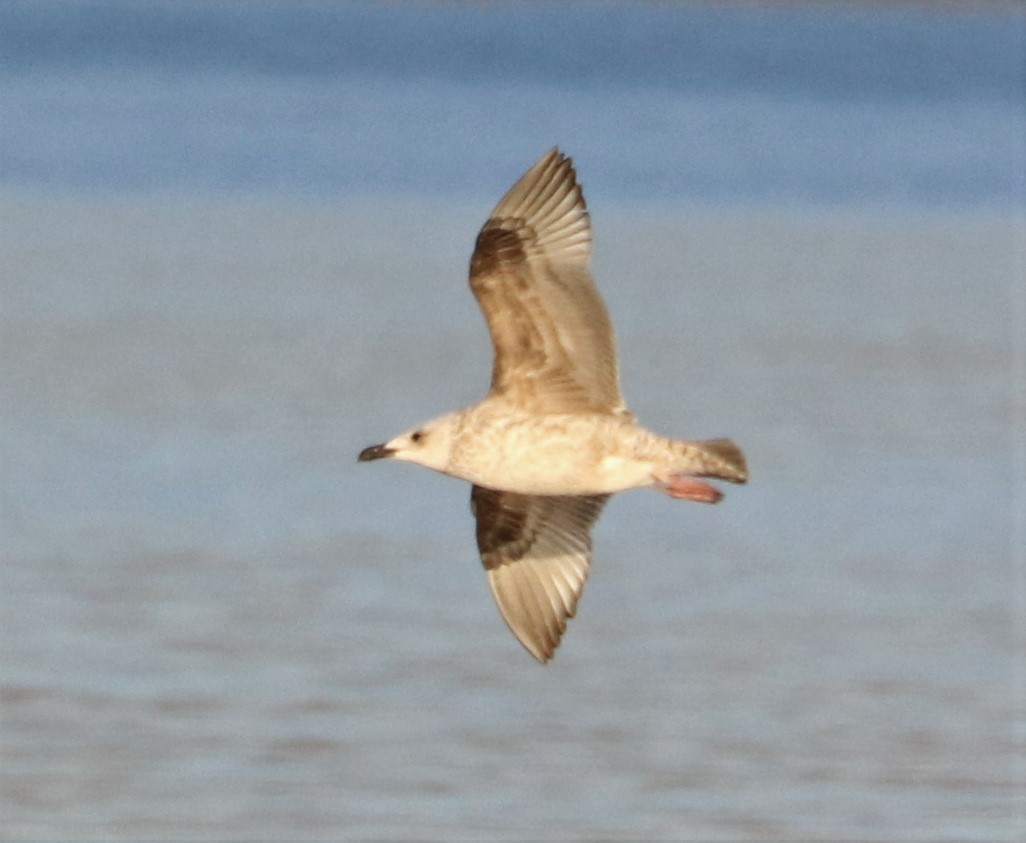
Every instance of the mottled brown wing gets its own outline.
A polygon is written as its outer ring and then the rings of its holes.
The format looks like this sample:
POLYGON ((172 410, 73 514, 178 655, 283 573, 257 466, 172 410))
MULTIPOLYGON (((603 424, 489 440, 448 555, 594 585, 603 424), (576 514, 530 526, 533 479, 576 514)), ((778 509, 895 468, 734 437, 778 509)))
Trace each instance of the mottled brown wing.
POLYGON ((473 486, 471 508, 477 522, 476 535, 482 561, 488 573, 489 585, 502 616, 517 639, 540 662, 547 663, 558 646, 568 618, 572 617, 588 574, 591 546, 590 531, 609 496, 528 496, 473 486))
POLYGON ((588 212, 570 159, 554 148, 539 160, 505 195, 479 233, 470 268, 470 284, 486 319, 495 350, 490 395, 500 395, 533 413, 589 412, 618 412, 624 407, 619 387, 614 335, 608 313, 589 272, 591 237, 588 212))

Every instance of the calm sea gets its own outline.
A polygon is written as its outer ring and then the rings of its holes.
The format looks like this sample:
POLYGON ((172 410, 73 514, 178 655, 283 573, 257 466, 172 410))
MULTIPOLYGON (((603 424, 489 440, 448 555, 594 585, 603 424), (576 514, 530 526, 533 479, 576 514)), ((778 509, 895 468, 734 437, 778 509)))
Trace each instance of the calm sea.
POLYGON ((1026 25, 1022 12, 929 12, 922 6, 828 8, 682 4, 356 4, 300 2, 8 2, 0 6, 0 77, 3 81, 2 183, 31 189, 157 193, 250 192, 307 197, 384 194, 491 197, 505 167, 520 167, 557 142, 588 165, 595 197, 670 202, 806 202, 836 204, 1022 205, 1026 25))
POLYGON ((0 839, 1017 840, 1024 834, 1026 443, 1026 14, 1014 7, 675 5, 4 2, 0 16, 0 839), (487 389, 491 346, 464 277, 475 232, 506 186, 554 143, 574 155, 594 219, 596 276, 617 325, 626 399, 650 427, 687 437, 733 436, 748 452, 752 481, 709 508, 638 491, 614 499, 596 529, 592 579, 554 663, 542 669, 522 651, 495 612, 476 553, 466 485, 407 465, 356 465, 358 450, 426 417, 475 400, 487 389))

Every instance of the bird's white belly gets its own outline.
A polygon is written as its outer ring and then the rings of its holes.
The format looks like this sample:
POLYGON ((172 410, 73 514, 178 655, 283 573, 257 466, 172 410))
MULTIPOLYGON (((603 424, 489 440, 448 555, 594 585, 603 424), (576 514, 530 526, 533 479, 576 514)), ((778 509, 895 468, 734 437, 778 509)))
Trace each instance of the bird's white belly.
POLYGON ((451 473, 478 485, 524 494, 559 495, 607 494, 649 484, 651 466, 631 458, 620 439, 627 430, 603 417, 569 416, 547 416, 528 419, 504 418, 482 424, 455 449, 451 473))

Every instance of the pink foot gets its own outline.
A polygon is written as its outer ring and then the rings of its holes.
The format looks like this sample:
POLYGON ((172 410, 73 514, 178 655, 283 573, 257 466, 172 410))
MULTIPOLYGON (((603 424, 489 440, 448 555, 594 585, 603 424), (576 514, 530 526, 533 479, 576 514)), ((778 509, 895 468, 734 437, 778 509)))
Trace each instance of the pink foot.
POLYGON ((722 497, 722 493, 711 485, 688 475, 680 474, 656 479, 655 487, 672 498, 690 500, 705 503, 717 503, 722 497))

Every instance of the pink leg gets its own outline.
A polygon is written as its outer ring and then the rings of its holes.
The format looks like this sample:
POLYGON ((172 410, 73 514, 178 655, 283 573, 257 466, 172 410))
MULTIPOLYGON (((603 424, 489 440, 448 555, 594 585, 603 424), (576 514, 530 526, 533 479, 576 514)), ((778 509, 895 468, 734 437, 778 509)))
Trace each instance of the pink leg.
POLYGON ((678 474, 661 477, 654 476, 655 488, 675 499, 690 500, 705 503, 717 503, 722 497, 722 493, 711 485, 685 474, 678 474))

